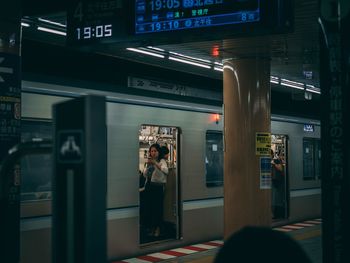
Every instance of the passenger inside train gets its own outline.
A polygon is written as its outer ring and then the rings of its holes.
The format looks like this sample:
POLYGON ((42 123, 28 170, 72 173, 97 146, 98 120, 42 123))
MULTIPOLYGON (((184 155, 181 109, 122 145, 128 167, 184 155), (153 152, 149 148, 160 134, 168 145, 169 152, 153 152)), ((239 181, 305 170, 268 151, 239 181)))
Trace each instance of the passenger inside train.
POLYGON ((163 220, 163 210, 164 190, 166 182, 166 178, 168 174, 168 167, 163 155, 160 145, 156 143, 150 146, 149 151, 149 156, 143 174, 146 179, 145 195, 142 197, 146 198, 144 199, 145 205, 144 215, 142 215, 142 219, 143 223, 146 227, 147 234, 151 236, 158 237, 160 236, 160 232, 163 220))
MULTIPOLYGON (((288 170, 289 172, 288 159, 288 136, 284 134, 271 134, 271 149, 270 153, 271 157, 271 178, 272 176, 271 188, 272 192, 271 199, 272 217, 274 221, 279 221, 284 220, 288 218, 289 204, 289 199, 290 195, 289 190, 289 179, 290 181, 288 170)), ((291 167, 293 171, 295 167, 291 167)))
POLYGON ((144 167, 142 172, 140 172, 140 189, 139 187, 140 197, 140 243, 145 244, 175 238, 176 229, 176 219, 172 210, 176 203, 176 184, 174 184, 175 177, 176 160, 174 152, 176 152, 176 128, 168 127, 163 127, 147 125, 142 125, 139 136, 140 142, 140 147, 139 151, 140 161, 139 167, 140 171, 144 167), (150 145, 149 149, 144 149, 150 145))
POLYGON ((276 156, 274 152, 271 148, 271 166, 272 188, 272 207, 273 219, 282 218, 284 217, 285 203, 285 176, 283 163, 281 158, 277 155, 276 156))

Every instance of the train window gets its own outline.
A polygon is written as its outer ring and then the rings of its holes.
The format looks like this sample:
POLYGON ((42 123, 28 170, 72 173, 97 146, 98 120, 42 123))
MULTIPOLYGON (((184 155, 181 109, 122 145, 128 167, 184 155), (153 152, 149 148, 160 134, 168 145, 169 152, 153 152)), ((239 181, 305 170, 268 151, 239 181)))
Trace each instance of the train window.
MULTIPOLYGON (((52 157, 48 154, 36 154, 34 155, 26 155, 21 160, 21 176, 22 180, 21 187, 21 201, 27 201, 51 199, 51 188, 52 166, 52 157)), ((21 141, 23 142, 31 140, 35 138, 48 139, 52 139, 52 123, 45 121, 37 121, 21 120, 21 141)))
POLYGON ((206 154, 205 158, 206 178, 206 183, 207 187, 223 186, 223 157, 224 159, 223 152, 223 136, 221 131, 206 131, 206 154))
POLYGON ((139 132, 139 179, 140 207, 139 211, 140 227, 140 244, 142 245, 154 242, 176 239, 180 238, 180 225, 179 192, 179 185, 177 164, 178 160, 179 129, 176 127, 148 125, 141 125, 139 132))
POLYGON ((315 177, 320 178, 321 168, 321 154, 320 141, 319 139, 309 138, 303 138, 303 179, 306 180, 314 180, 317 178, 315 177))

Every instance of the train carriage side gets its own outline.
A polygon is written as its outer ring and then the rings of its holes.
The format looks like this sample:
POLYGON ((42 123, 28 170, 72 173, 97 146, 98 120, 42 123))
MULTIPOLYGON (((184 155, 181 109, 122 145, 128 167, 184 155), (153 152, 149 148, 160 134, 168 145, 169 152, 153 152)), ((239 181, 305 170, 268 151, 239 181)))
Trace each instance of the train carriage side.
MULTIPOLYGON (((182 102, 175 102, 157 99, 152 100, 113 93, 93 91, 95 93, 107 96, 108 184, 107 194, 108 242, 108 259, 118 259, 222 237, 223 233, 223 188, 221 183, 208 184, 206 176, 208 158, 208 149, 219 151, 217 144, 213 142, 213 138, 222 134, 222 121, 218 115, 222 108, 210 106, 190 104, 184 106, 182 102), (140 241, 139 210, 139 142, 140 130, 143 125, 153 125, 161 127, 175 127, 180 131, 177 152, 177 173, 179 185, 179 198, 177 210, 171 207, 171 212, 178 213, 180 219, 178 227, 179 239, 161 240, 166 242, 153 242, 144 247, 140 241), (147 105, 140 103, 144 100, 150 100, 147 105)), ((320 132, 319 122, 312 120, 282 116, 272 116, 272 135, 284 135, 286 139, 286 172, 287 176, 286 209, 285 221, 294 221, 320 216, 321 195, 318 163, 320 152, 319 144, 320 132), (304 124, 308 125, 308 130, 304 131, 304 124), (309 131, 312 125, 313 131, 309 131)), ((21 254, 24 262, 50 262, 51 240, 51 208, 49 192, 43 197, 29 198, 21 203, 21 254)), ((51 108, 54 103, 87 93, 87 90, 69 87, 32 83, 26 85, 22 97, 22 113, 23 123, 38 123, 41 128, 51 125, 51 108), (35 85, 41 87, 36 89, 35 85)))
MULTIPOLYGON (((172 109, 164 107, 144 106, 113 102, 111 97, 107 105, 108 175, 107 203, 108 233, 108 258, 120 258, 195 242, 220 237, 223 231, 222 222, 222 187, 207 188, 205 180, 205 147, 204 143, 206 130, 222 130, 222 124, 214 121, 211 113, 172 109), (139 226, 139 194, 138 190, 139 144, 139 130, 143 124, 178 127, 180 132, 180 152, 178 152, 181 198, 178 209, 183 211, 179 227, 181 239, 176 239, 166 242, 156 242, 151 246, 140 247, 139 226), (204 220, 200 220, 209 214, 214 215, 204 220)), ((36 200, 32 202, 28 200, 22 203, 21 237, 22 241, 22 258, 31 262, 49 262, 50 248, 51 206, 49 200, 36 200), (36 224, 41 220, 44 224, 36 224), (45 251, 44 255, 39 251, 45 251)), ((70 98, 52 95, 29 93, 22 93, 22 114, 23 120, 32 121, 38 120, 48 122, 51 118, 51 104, 70 98)))

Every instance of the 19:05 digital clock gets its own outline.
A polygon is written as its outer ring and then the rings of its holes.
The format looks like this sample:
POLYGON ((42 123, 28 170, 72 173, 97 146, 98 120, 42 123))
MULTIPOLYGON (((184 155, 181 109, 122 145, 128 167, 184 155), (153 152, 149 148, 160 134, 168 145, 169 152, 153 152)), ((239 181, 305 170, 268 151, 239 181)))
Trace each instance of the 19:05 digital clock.
POLYGON ((112 24, 108 24, 106 25, 99 25, 93 26, 77 27, 76 30, 76 38, 77 40, 84 39, 101 38, 106 37, 111 37, 112 35, 112 24))
MULTIPOLYGON (((85 45, 98 43, 106 41, 108 42, 114 39, 123 38, 126 34, 126 24, 125 20, 127 13, 123 8, 129 8, 124 6, 125 0, 69 0, 69 7, 67 13, 67 43, 70 45, 84 44, 85 45)), ((128 0, 127 3, 131 1, 128 0)))
POLYGON ((150 1, 149 3, 152 11, 158 11, 162 9, 166 9, 170 10, 171 9, 175 9, 180 7, 180 0, 152 0, 154 1, 150 1))

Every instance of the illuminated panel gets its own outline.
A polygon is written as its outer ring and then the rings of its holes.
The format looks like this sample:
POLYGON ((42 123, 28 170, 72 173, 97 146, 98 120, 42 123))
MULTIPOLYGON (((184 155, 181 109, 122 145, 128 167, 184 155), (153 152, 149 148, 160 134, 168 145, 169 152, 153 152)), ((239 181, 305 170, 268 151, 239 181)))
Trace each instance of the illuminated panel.
POLYGON ((123 3, 126 1, 122 0, 70 0, 69 3, 67 15, 67 39, 69 44, 82 43, 88 43, 101 42, 112 39, 115 41, 120 41, 127 37, 126 30, 126 21, 125 17, 127 14, 126 8, 123 3))
POLYGON ((135 33, 138 34, 158 32, 200 28, 236 24, 242 24, 256 22, 260 21, 261 15, 260 0, 135 0, 135 33))

